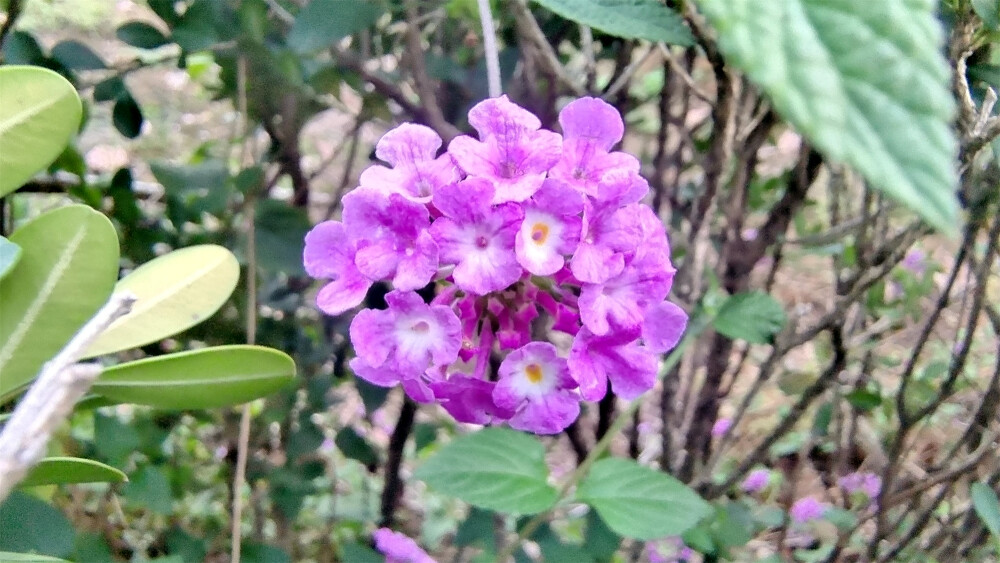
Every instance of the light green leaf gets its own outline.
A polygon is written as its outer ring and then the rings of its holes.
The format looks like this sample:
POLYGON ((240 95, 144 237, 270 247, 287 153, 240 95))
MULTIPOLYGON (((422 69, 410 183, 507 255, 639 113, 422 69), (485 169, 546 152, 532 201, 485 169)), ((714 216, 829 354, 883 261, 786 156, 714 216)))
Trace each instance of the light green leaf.
POLYGON ((548 469, 544 459, 545 449, 541 442, 532 436, 504 428, 488 428, 459 438, 444 447, 425 462, 415 473, 415 477, 422 480, 441 493, 456 497, 476 506, 513 514, 528 514, 540 512, 554 505, 558 492, 547 483, 548 469))
POLYGON ((977 15, 981 18, 983 22, 989 29, 996 30, 1000 29, 1000 1, 996 0, 972 0, 972 5, 977 15))
POLYGON ((214 314, 227 300, 235 288, 239 278, 239 266, 235 256, 225 248, 214 245, 201 245, 174 251, 146 263, 121 280, 115 288, 115 292, 129 291, 138 298, 129 314, 119 319, 104 331, 83 357, 92 357, 137 347, 164 339, 196 325, 214 314))
POLYGON ((972 484, 970 492, 974 509, 992 535, 1000 541, 1000 501, 996 492, 987 484, 983 482, 977 482, 972 484))
POLYGON ((42 555, 22 553, 0 552, 0 563, 68 563, 66 560, 42 555))
POLYGON ((10 272, 20 259, 21 254, 21 250, 19 246, 9 241, 7 238, 0 236, 0 281, 10 272))
POLYGON ((771 296, 761 292, 748 292, 731 295, 723 304, 713 322, 713 326, 716 331, 732 339, 741 339, 752 343, 763 344, 770 343, 786 322, 786 317, 782 306, 771 296))
POLYGON ((115 229, 105 216, 84 205, 70 205, 41 215, 12 234, 10 240, 22 248, 22 255, 14 274, 0 282, 0 369, 0 401, 5 400, 35 377, 44 363, 54 356, 83 324, 107 301, 118 274, 118 243, 115 229))
POLYGON ((296 52, 305 53, 327 48, 339 40, 373 25, 382 12, 376 4, 362 0, 312 0, 299 12, 287 38, 287 45, 296 52))
POLYGON ((634 461, 618 458, 606 458, 594 464, 589 473, 577 489, 576 498, 592 506, 612 530, 625 537, 646 540, 678 535, 693 527, 702 519, 714 513, 712 507, 690 488, 667 474, 640 465, 634 461))
POLYGON ((0 69, 0 155, 0 197, 16 189, 56 159, 63 151, 70 139, 79 127, 82 113, 81 102, 72 84, 55 72, 44 68, 21 66, 5 66, 0 69))
POLYGON ((696 0, 719 36, 719 45, 728 62, 741 69, 770 96, 777 111, 801 131, 826 157, 851 164, 875 187, 906 205, 935 227, 955 233, 958 220, 956 157, 957 142, 951 128, 955 105, 949 91, 950 70, 941 52, 943 34, 931 0, 696 0))
POLYGON ((613 36, 627 38, 647 40, 685 46, 693 44, 693 37, 680 15, 657 0, 536 0, 537 3, 562 17, 591 27, 613 36))
POLYGON ((99 462, 87 459, 70 457, 52 457, 44 459, 30 471, 26 479, 19 484, 20 487, 27 487, 45 485, 67 484, 100 482, 115 483, 126 481, 127 477, 122 471, 99 462))
POLYGON ((295 374, 294 360, 280 351, 258 346, 234 345, 208 348, 159 356, 122 364, 106 369, 91 389, 94 393, 117 401, 147 405, 167 409, 205 409, 239 404, 268 395, 288 384, 295 374))

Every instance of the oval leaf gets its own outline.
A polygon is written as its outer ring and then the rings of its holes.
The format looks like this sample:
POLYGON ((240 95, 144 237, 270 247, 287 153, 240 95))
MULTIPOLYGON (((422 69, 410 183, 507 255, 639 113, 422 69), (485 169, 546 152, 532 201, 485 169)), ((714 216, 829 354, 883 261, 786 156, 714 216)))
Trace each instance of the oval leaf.
POLYGON ((787 320, 782 305, 772 297, 762 292, 735 293, 724 302, 713 322, 716 331, 732 339, 739 339, 758 344, 766 344, 772 342, 773 338, 782 328, 787 320))
POLYGON ((983 482, 977 482, 972 484, 970 492, 974 509, 984 524, 994 537, 1000 540, 1000 501, 996 492, 987 484, 983 482))
POLYGON ((122 364, 106 369, 92 388, 93 393, 121 402, 133 403, 168 409, 205 409, 239 404, 268 395, 288 384, 295 374, 294 361, 287 355, 279 351, 259 346, 236 345, 207 348, 154 357, 122 364))
POLYGON ((26 479, 19 484, 20 487, 27 487, 45 485, 53 485, 102 482, 113 483, 127 481, 127 476, 122 471, 99 462, 87 459, 70 457, 52 457, 44 459, 30 471, 26 479))
POLYGON ((476 506, 513 514, 529 514, 543 511, 553 506, 557 499, 557 491, 547 483, 548 469, 544 459, 545 450, 540 441, 532 436, 504 428, 488 428, 456 439, 427 460, 415 473, 415 477, 424 481, 431 487, 442 493, 453 496, 476 506))
POLYGON ((50 70, 36 67, 18 66, 0 67, 0 166, 0 197, 18 188, 38 172, 54 161, 62 152, 80 125, 82 110, 81 102, 73 86, 65 78, 50 70))
POLYGON ((0 401, 7 398, 34 378, 44 363, 56 354, 85 322, 107 301, 118 275, 118 243, 115 229, 105 216, 84 205, 71 205, 41 215, 12 234, 11 241, 22 248, 22 256, 13 273, 0 284, 0 371, 0 401))
POLYGON ((594 464, 588 475, 577 489, 576 498, 592 506, 610 528, 621 536, 642 540, 647 540, 678 535, 693 527, 702 519, 714 513, 712 507, 690 488, 667 474, 640 465, 634 461, 617 458, 606 458, 594 464))
POLYGON ((10 272, 20 259, 21 254, 21 250, 19 246, 9 241, 7 238, 0 236, 0 281, 10 272))
POLYGON ((680 15, 657 0, 535 0, 541 5, 564 18, 586 25, 616 37, 639 39, 685 46, 693 44, 693 37, 680 15))
POLYGON ((827 157, 851 163, 876 189, 880 189, 921 215, 928 223, 947 232, 954 232, 958 223, 957 178, 955 162, 957 142, 951 128, 955 105, 949 91, 950 70, 942 54, 942 29, 934 10, 935 2, 915 2, 908 0, 773 0, 700 0, 696 1, 718 33, 720 47, 730 63, 746 72, 771 98, 777 111, 792 123, 827 157))
POLYGON ((155 27, 147 23, 139 21, 130 21, 118 27, 116 31, 116 35, 118 39, 132 46, 143 49, 154 49, 170 43, 166 36, 155 27))
POLYGON ((90 357, 117 352, 159 341, 196 325, 215 313, 227 300, 235 288, 239 278, 239 265, 232 253, 223 247, 214 245, 200 245, 171 252, 141 266, 120 281, 115 288, 116 292, 130 291, 138 298, 129 314, 119 319, 104 331, 83 357, 90 357))

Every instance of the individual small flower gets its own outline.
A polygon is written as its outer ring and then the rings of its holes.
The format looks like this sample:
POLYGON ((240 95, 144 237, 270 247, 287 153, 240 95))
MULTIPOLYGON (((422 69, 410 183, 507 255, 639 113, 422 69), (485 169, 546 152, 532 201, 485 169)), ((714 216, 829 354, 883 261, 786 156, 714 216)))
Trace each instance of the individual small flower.
POLYGON ((597 196, 597 185, 607 171, 617 169, 638 172, 640 167, 639 161, 633 156, 622 152, 610 152, 612 147, 622 140, 624 132, 624 124, 618 111, 611 105, 597 98, 585 97, 570 102, 559 114, 559 121, 563 131, 563 145, 562 156, 549 173, 550 177, 562 180, 583 193, 592 196, 597 196))
POLYGON ((501 408, 513 409, 515 413, 508 422, 512 428, 543 434, 556 434, 568 427, 577 417, 580 411, 579 400, 571 390, 577 386, 569 374, 566 360, 558 357, 555 345, 542 342, 532 342, 510 353, 499 366, 499 379, 493 394, 494 403, 501 408))
POLYGON ((420 548, 414 540, 398 532, 394 532, 387 528, 381 528, 373 534, 376 548, 379 552, 386 556, 386 563, 437 563, 424 550, 420 548))
POLYGON ((304 265, 307 273, 314 278, 332 280, 319 291, 316 300, 317 306, 329 315, 339 315, 358 305, 363 301, 373 282, 359 271, 355 264, 356 245, 350 243, 344 225, 336 221, 327 221, 317 225, 306 235, 303 256, 304 265))
POLYGON ((428 230, 430 224, 428 211, 425 206, 408 200, 396 193, 387 195, 368 189, 357 189, 343 197, 343 221, 349 237, 358 245, 354 263, 361 273, 373 280, 392 279, 394 288, 405 291, 421 289, 428 283, 438 270, 438 246, 428 230))
POLYGON ((595 334, 604 335, 614 331, 624 332, 637 337, 641 331, 647 312, 650 308, 663 302, 670 290, 675 270, 668 263, 649 255, 643 255, 645 259, 632 261, 617 275, 602 283, 586 283, 582 285, 578 302, 582 323, 595 334))
POLYGON ((711 430, 711 436, 717 438, 722 436, 727 433, 732 426, 733 421, 730 418, 722 417, 717 419, 713 426, 711 430))
POLYGON ((376 190, 384 194, 398 193, 410 200, 420 203, 426 203, 430 201, 435 190, 439 187, 457 182, 461 179, 460 172, 448 153, 436 158, 437 151, 442 146, 442 140, 438 134, 428 127, 410 123, 405 123, 387 132, 378 142, 375 151, 378 158, 390 164, 392 168, 377 165, 367 168, 360 176, 359 181, 360 187, 376 190))
POLYGON ((871 500, 877 498, 881 491, 882 480, 877 474, 869 472, 853 472, 838 478, 838 484, 849 496, 858 493, 864 494, 867 499, 871 500))
POLYGON ((829 507, 826 503, 822 503, 813 497, 809 496, 797 500, 791 507, 789 512, 793 522, 802 524, 822 518, 829 507))
POLYGON ((433 395, 422 382, 422 376, 434 366, 444 366, 456 360, 461 342, 461 325, 459 319, 449 307, 441 305, 428 305, 414 292, 392 291, 386 295, 387 310, 364 309, 356 315, 350 326, 350 333, 357 355, 349 364, 357 375, 376 385, 387 386, 403 383, 406 391, 416 400, 431 400, 433 395))
POLYGON ((510 101, 505 95, 478 103, 469 111, 469 122, 479 133, 480 141, 468 136, 459 136, 451 141, 447 151, 468 176, 485 179, 495 187, 492 203, 521 202, 529 198, 540 188, 548 170, 558 161, 561 153, 561 135, 541 128, 541 123, 535 115, 510 101))
POLYGON ((742 490, 748 493, 756 493, 761 491, 769 485, 771 477, 771 473, 768 469, 759 468, 750 472, 743 481, 741 485, 742 490))
POLYGON ((640 345, 637 339, 631 339, 625 334, 612 334, 604 337, 595 335, 584 326, 575 337, 568 359, 571 376, 579 383, 581 396, 587 401, 598 401, 605 396, 609 380, 614 393, 623 399, 630 400, 649 390, 656 384, 657 356, 649 349, 640 345))
POLYGON ((514 204, 491 205, 494 189, 490 183, 482 179, 470 178, 458 183, 444 187, 436 192, 433 203, 443 216, 434 221, 429 230, 438 244, 442 263, 456 265, 453 275, 454 281, 461 288, 479 296, 508 287, 521 277, 523 270, 516 258, 514 251, 515 239, 523 217, 521 206, 514 204))
POLYGON ((641 207, 637 204, 620 207, 616 203, 596 202, 588 202, 584 215, 583 229, 579 245, 570 262, 573 275, 580 281, 590 283, 603 283, 621 273, 625 266, 626 254, 635 252, 643 237, 638 215, 641 207))
POLYGON ((542 276, 555 274, 564 266, 565 256, 573 254, 579 242, 582 224, 580 214, 583 210, 584 204, 582 195, 562 182, 549 179, 544 182, 539 190, 524 205, 525 215, 516 239, 516 255, 520 264, 532 274, 542 276))
POLYGON ((924 252, 918 249, 910 249, 901 262, 902 267, 915 275, 920 276, 924 274, 926 267, 926 257, 924 252))

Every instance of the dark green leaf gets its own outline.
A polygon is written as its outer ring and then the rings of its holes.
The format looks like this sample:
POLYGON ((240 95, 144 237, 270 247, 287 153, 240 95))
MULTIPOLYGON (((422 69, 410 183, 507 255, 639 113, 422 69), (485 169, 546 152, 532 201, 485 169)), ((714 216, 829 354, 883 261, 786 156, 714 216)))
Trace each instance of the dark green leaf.
POLYGON ((181 19, 173 28, 172 39, 186 52, 196 52, 210 48, 219 40, 213 24, 214 16, 210 0, 197 0, 192 4, 190 4, 181 19))
POLYGON ((419 452, 430 445, 436 442, 437 438, 437 426, 431 423, 418 423, 414 429, 414 439, 416 452, 419 452))
POLYGON ((32 552, 55 557, 68 557, 73 551, 74 533, 70 522, 60 511, 36 497, 21 491, 13 491, 0 507, 0 551, 25 552, 32 552))
POLYGON ((375 467, 378 463, 378 457, 376 452, 372 446, 352 427, 345 427, 338 432, 335 438, 335 444, 345 457, 356 460, 368 467, 375 467))
POLYGON ((868 412, 882 404, 882 396, 876 391, 865 389, 857 389, 845 395, 845 399, 854 407, 860 411, 868 412))
POLYGON ((761 292, 737 293, 729 297, 723 304, 714 320, 714 330, 732 339, 741 339, 752 343, 763 344, 772 342, 773 338, 783 327, 786 319, 782 306, 772 297, 761 292))
POLYGON ((74 560, 80 562, 85 561, 89 563, 115 563, 115 559, 107 542, 102 535, 92 532, 81 532, 77 534, 74 544, 74 560))
POLYGON ((158 356, 117 365, 105 370, 92 388, 94 393, 119 401, 142 404, 165 409, 202 409, 234 405, 262 397, 274 392, 291 382, 296 371, 293 359, 280 351, 258 346, 233 345, 208 348, 158 356))
POLYGON ((368 546, 355 543, 345 543, 340 545, 340 560, 345 562, 358 563, 385 563, 385 557, 369 547, 368 546))
POLYGON ((975 511, 994 537, 1000 541, 1000 501, 996 492, 987 484, 983 482, 977 482, 972 484, 970 494, 975 511))
POLYGON ((587 521, 584 539, 584 547, 593 557, 599 561, 603 561, 610 560, 617 551, 621 544, 622 538, 607 526, 603 519, 599 516, 595 510, 590 510, 587 515, 587 521))
POLYGON ((539 545, 544 561, 562 561, 578 563, 592 563, 594 560, 592 556, 580 546, 571 544, 565 543, 554 533, 548 524, 542 524, 530 538, 539 545))
POLYGON ((46 61, 46 57, 43 50, 33 35, 23 31, 13 31, 6 39, 3 43, 3 47, 4 63, 12 65, 43 65, 46 61))
POLYGON ((173 509, 172 496, 168 478, 158 466, 146 465, 132 475, 130 481, 122 487, 122 495, 131 503, 148 509, 158 514, 167 515, 171 514, 173 509))
POLYGON ((567 19, 590 26, 612 36, 653 41, 686 46, 693 44, 693 36, 678 13, 656 0, 536 0, 537 3, 567 19))
POLYGON ((712 507, 686 485, 666 474, 640 465, 634 461, 617 458, 606 458, 594 464, 589 473, 577 489, 576 498, 592 506, 612 530, 625 537, 643 540, 648 540, 681 534, 712 513, 712 507))
POLYGON ((362 0, 311 0, 298 14, 292 28, 288 34, 287 43, 294 50, 301 53, 311 52, 327 48, 343 38, 358 32, 374 24, 381 12, 378 6, 373 3, 362 0))
POLYGON ((457 528, 454 542, 457 547, 473 546, 477 544, 486 549, 493 550, 494 540, 495 513, 493 511, 472 507, 466 518, 457 528))
POLYGON ((452 496, 474 505, 515 515, 536 513, 550 508, 556 502, 557 492, 547 483, 548 469, 544 458, 545 448, 535 437, 504 428, 488 428, 459 438, 447 445, 423 463, 415 473, 415 477, 424 481, 438 492, 452 496))
POLYGON ((52 457, 44 459, 30 471, 27 477, 18 486, 25 487, 45 485, 87 483, 99 482, 116 483, 127 480, 126 475, 118 469, 93 460, 68 457, 52 457))
POLYGON ((168 197, 178 199, 196 210, 216 214, 224 210, 231 191, 228 170, 224 162, 217 160, 207 160, 196 164, 180 165, 163 162, 151 162, 150 167, 155 177, 163 185, 168 197))
POLYGON ((769 95, 776 110, 798 128, 828 159, 852 164, 872 185, 912 209, 932 225, 947 232, 957 232, 958 221, 956 140, 952 127, 955 105, 949 89, 951 71, 941 49, 943 33, 935 12, 936 3, 905 0, 788 0, 764 2, 757 0, 697 0, 698 5, 718 34, 720 47, 729 64, 742 70, 769 95))
POLYGON ((106 459, 117 465, 123 465, 128 456, 139 448, 142 442, 138 432, 134 425, 121 422, 117 417, 104 415, 94 411, 95 447, 98 453, 106 459))
POLYGON ((197 562, 204 561, 206 556, 206 542, 193 536, 180 527, 176 526, 167 532, 165 537, 168 553, 179 557, 186 562, 197 562))
POLYGON ((284 202, 270 199, 259 201, 256 210, 256 244, 258 265, 262 270, 278 271, 290 274, 304 274, 304 268, 302 264, 302 256, 305 234, 311 229, 311 224, 304 209, 293 207, 284 202))
POLYGON ((19 260, 22 252, 20 247, 16 244, 9 241, 7 238, 0 236, 0 281, 12 270, 19 260))
POLYGON ((113 123, 116 129, 124 136, 128 138, 136 138, 141 134, 141 130, 144 118, 140 108, 137 103, 131 95, 126 94, 118 98, 115 103, 112 114, 113 123))
POLYGON ((379 408, 384 404, 387 398, 390 388, 377 386, 359 377, 354 378, 355 386, 363 402, 366 414, 370 416, 379 408))
POLYGON ((103 102, 115 100, 121 97, 131 97, 124 82, 117 76, 113 76, 96 84, 93 91, 93 97, 96 102, 103 102))
POLYGON ((103 60, 86 45, 74 40, 65 40, 54 46, 51 52, 52 57, 64 66, 73 70, 98 70, 105 69, 106 65, 103 60))
POLYGON ((257 543, 249 543, 244 545, 242 561, 246 563, 291 563, 291 557, 284 551, 278 547, 257 543))
POLYGON ((132 46, 143 49, 154 49, 171 43, 164 34, 157 28, 147 23, 139 21, 130 21, 118 27, 116 31, 116 36, 122 41, 132 46))

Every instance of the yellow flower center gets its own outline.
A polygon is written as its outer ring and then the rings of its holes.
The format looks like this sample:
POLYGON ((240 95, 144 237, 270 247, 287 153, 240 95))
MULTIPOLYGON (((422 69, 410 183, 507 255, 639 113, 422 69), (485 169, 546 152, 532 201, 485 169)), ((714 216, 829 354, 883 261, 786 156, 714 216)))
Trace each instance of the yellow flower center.
POLYGON ((528 365, 525 369, 525 373, 529 381, 536 384, 542 381, 543 377, 542 368, 537 364, 533 363, 528 365))
POLYGON ((549 233, 549 226, 543 223, 539 222, 533 225, 531 231, 531 237, 534 242, 540 245, 545 243, 549 233))

